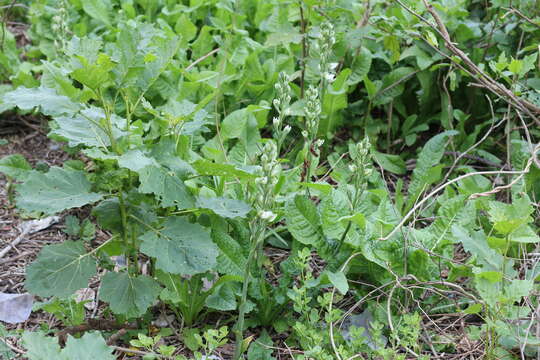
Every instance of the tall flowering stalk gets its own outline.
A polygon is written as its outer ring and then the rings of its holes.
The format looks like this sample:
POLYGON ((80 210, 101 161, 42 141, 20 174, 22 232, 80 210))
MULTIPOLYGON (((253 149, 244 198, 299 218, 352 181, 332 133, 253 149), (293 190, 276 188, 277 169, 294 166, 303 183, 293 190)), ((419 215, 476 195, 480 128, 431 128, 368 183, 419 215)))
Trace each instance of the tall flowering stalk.
POLYGON ((278 81, 275 85, 276 93, 276 98, 272 101, 278 116, 273 118, 273 136, 277 143, 277 151, 279 155, 284 140, 291 130, 290 124, 284 126, 284 121, 287 115, 287 111, 290 105, 291 97, 291 89, 289 84, 290 80, 286 73, 282 72, 278 76, 278 81))
POLYGON ((278 183, 281 172, 281 167, 278 161, 278 149, 274 140, 268 140, 263 149, 260 159, 261 171, 260 175, 248 189, 248 197, 256 213, 254 219, 249 223, 250 233, 250 251, 248 257, 244 274, 241 299, 239 307, 239 311, 238 320, 234 330, 236 337, 235 353, 233 359, 237 360, 241 359, 243 348, 243 334, 248 292, 253 265, 258 263, 256 258, 261 257, 267 226, 275 220, 276 216, 274 212, 275 200, 275 187, 278 183))
POLYGON ((311 180, 312 172, 312 168, 317 166, 320 155, 320 148, 325 141, 317 138, 320 120, 321 110, 321 105, 318 88, 310 86, 306 92, 306 104, 304 108, 306 122, 305 123, 305 128, 302 132, 305 141, 304 154, 304 166, 301 180, 309 182, 311 180))

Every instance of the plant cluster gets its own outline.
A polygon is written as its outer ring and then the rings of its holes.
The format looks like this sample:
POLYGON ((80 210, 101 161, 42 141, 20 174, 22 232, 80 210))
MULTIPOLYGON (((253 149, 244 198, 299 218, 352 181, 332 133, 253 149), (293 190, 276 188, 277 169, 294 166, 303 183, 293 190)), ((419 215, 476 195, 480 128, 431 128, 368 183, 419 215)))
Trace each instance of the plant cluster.
MULTIPOLYGON (((284 347, 296 359, 429 358, 430 354, 462 352, 456 334, 439 332, 435 317, 446 312, 481 319, 466 327, 469 339, 482 343, 488 357, 509 359, 538 355, 538 267, 540 174, 540 55, 540 12, 537 1, 404 1, 313 1, 41 0, 26 2, 20 16, 28 21, 31 44, 20 47, 5 24, 0 57, 0 111, 41 114, 49 119, 48 137, 64 144, 72 159, 60 166, 33 168, 20 154, 0 158, 0 171, 8 178, 10 200, 24 217, 43 217, 86 208, 90 218, 64 217, 68 241, 45 246, 26 270, 26 290, 47 301, 38 306, 71 327, 85 322, 85 302, 77 301, 74 293, 98 281, 100 312, 120 324, 138 320, 138 330, 126 333, 123 340, 146 359, 211 359, 227 342, 234 345, 233 359, 270 360, 284 347), (174 316, 174 332, 155 334, 150 325, 159 308, 174 316), (105 241, 96 241, 96 226, 110 235, 105 241), (163 337, 174 337, 183 347, 166 344, 163 337)), ((44 328, 21 335, 29 359, 115 358, 104 339, 107 331, 70 336, 62 349, 50 335, 56 330, 44 328)), ((0 355, 11 352, 0 339, 0 355)), ((1 338, 19 335, 0 329, 1 338)))

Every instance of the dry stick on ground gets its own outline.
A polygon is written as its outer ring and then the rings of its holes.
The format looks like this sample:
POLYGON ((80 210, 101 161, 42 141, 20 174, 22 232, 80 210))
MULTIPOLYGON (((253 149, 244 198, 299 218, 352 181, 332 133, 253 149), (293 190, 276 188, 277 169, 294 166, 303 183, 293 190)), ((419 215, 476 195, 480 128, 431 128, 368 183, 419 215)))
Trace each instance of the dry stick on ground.
POLYGON ((68 327, 59 332, 57 336, 58 336, 60 342, 64 344, 68 334, 74 334, 91 330, 112 330, 133 329, 137 329, 140 327, 135 323, 119 324, 114 321, 109 320, 97 319, 88 319, 87 323, 75 326, 68 327))

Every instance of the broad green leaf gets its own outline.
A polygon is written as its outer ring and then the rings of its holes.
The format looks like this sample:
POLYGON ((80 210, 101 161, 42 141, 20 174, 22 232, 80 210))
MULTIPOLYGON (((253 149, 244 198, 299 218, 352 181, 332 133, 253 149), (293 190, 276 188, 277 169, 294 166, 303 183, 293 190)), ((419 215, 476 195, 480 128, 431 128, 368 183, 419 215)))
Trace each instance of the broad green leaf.
POLYGON ((490 220, 493 224, 494 228, 500 233, 505 235, 509 234, 523 225, 532 221, 531 215, 534 211, 529 199, 526 197, 522 197, 513 201, 512 204, 506 204, 492 200, 489 204, 489 208, 488 213, 490 220))
POLYGON ((271 338, 268 334, 266 330, 263 330, 261 334, 258 338, 251 342, 250 346, 247 353, 247 360, 275 360, 275 357, 272 356, 274 346, 271 338))
POLYGON ((333 272, 327 271, 326 275, 327 273, 328 278, 332 284, 342 295, 345 295, 348 291, 349 288, 347 279, 344 273, 340 271, 338 272, 333 272))
POLYGON ((0 159, 0 173, 3 173, 7 176, 20 181, 26 179, 29 174, 31 170, 31 166, 22 155, 18 154, 14 154, 6 156, 0 159))
POLYGON ((203 159, 199 159, 192 164, 193 168, 196 170, 199 175, 210 176, 235 177, 242 179, 246 179, 255 178, 256 176, 237 167, 233 165, 229 164, 222 164, 216 163, 203 159))
POLYGON ((526 280, 512 279, 509 285, 505 287, 505 294, 508 300, 512 302, 518 302, 522 300, 522 297, 529 296, 534 288, 534 280, 526 280))
POLYGON ((201 225, 189 223, 186 219, 179 217, 169 217, 164 224, 162 228, 156 231, 151 230, 141 236, 141 251, 146 254, 156 258, 156 267, 160 269, 174 274, 191 275, 201 273, 211 269, 216 265, 216 258, 218 254, 217 247, 212 241, 209 234, 201 225))
POLYGON ((145 167, 138 171, 140 184, 139 189, 140 192, 147 194, 153 193, 159 199, 162 206, 165 207, 175 206, 181 208, 192 208, 196 205, 193 197, 184 183, 175 173, 168 171, 164 168, 159 166, 150 165, 145 167))
POLYGON ((84 172, 65 169, 57 167, 53 167, 46 173, 32 172, 18 189, 17 203, 18 207, 30 213, 37 212, 47 215, 54 214, 67 209, 79 207, 99 201, 102 197, 102 194, 91 192, 91 184, 86 178, 84 172))
POLYGON ((211 210, 216 214, 226 218, 245 217, 251 210, 251 206, 243 201, 239 200, 222 197, 198 197, 196 203, 197 207, 211 210))
POLYGON ((431 185, 433 182, 431 170, 436 166, 439 165, 445 149, 448 137, 453 136, 458 134, 458 131, 451 130, 438 134, 430 139, 421 150, 417 160, 415 168, 413 171, 412 178, 408 191, 409 196, 407 206, 409 209, 415 203, 422 192, 426 190, 427 186, 431 185))
POLYGON ((232 282, 228 281, 213 288, 212 292, 206 299, 205 304, 210 308, 220 311, 231 311, 235 310, 237 306, 236 295, 239 289, 237 283, 232 282))
POLYGON ((435 235, 438 239, 436 240, 440 241, 446 238, 453 238, 451 230, 453 225, 465 226, 474 221, 476 213, 473 201, 466 201, 467 197, 463 195, 454 195, 454 196, 444 201, 439 209, 438 209, 436 218, 432 225, 429 228, 431 233, 435 235))
POLYGON ((44 247, 39 254, 36 260, 27 267, 25 287, 33 294, 43 297, 55 296, 61 298, 66 298, 73 294, 77 290, 88 286, 89 279, 96 274, 96 263, 94 259, 88 255, 82 242, 66 241, 60 244, 50 245, 44 247))
POLYGON ((400 175, 405 174, 406 170, 406 165, 403 159, 398 155, 394 155, 382 153, 372 150, 371 153, 378 164, 386 170, 393 173, 400 175))
POLYGON ((522 225, 508 235, 508 239, 513 242, 526 243, 535 243, 540 242, 540 238, 534 230, 530 226, 526 225, 522 225))
POLYGON ((157 162, 152 158, 147 156, 140 150, 131 150, 118 157, 118 165, 129 169, 135 172, 141 171, 144 167, 149 166, 159 166, 157 162))
POLYGON ((67 359, 76 360, 114 360, 117 358, 112 355, 113 349, 107 345, 101 334, 98 332, 87 332, 80 338, 75 338, 69 335, 65 347, 62 351, 62 353, 67 359))
POLYGON ((161 288, 157 282, 150 277, 144 275, 134 276, 130 275, 125 272, 108 272, 102 279, 100 290, 100 299, 108 303, 112 311, 117 314, 121 314, 130 317, 138 317, 144 314, 157 298, 161 290, 161 288))
POLYGON ((186 14, 182 14, 178 19, 175 25, 175 29, 176 33, 182 36, 182 41, 186 43, 192 40, 196 36, 197 32, 197 27, 191 22, 189 18, 186 14))
POLYGON ((82 5, 83 9, 88 15, 97 20, 102 22, 106 25, 111 26, 111 23, 109 17, 110 10, 104 1, 105 0, 86 0, 82 1, 82 5))
POLYGON ((240 276, 244 276, 245 269, 247 261, 244 251, 240 243, 225 232, 218 229, 213 229, 212 234, 212 239, 219 249, 220 252, 217 258, 217 269, 220 274, 228 274, 240 276))
POLYGON ((27 350, 25 355, 30 360, 49 360, 53 359, 62 360, 73 360, 61 353, 61 349, 56 338, 48 336, 41 332, 37 332, 25 331, 22 336, 23 343, 27 350))
MULTIPOLYGON (((105 123, 105 115, 102 109, 94 107, 89 107, 72 116, 57 116, 54 120, 58 127, 53 129, 50 134, 59 136, 66 139, 70 146, 84 145, 92 147, 107 147, 111 145, 111 141, 105 123)), ((112 136, 117 139, 126 134, 122 129, 125 125, 125 120, 115 115, 110 118, 112 125, 112 136)))
POLYGON ((296 240, 304 244, 315 244, 319 242, 322 237, 321 220, 316 208, 312 201, 306 197, 301 195, 298 195, 291 199, 287 202, 285 208, 287 224, 290 232, 296 240))
POLYGON ((71 101, 67 96, 57 94, 57 93, 54 89, 41 87, 39 88, 30 88, 20 87, 3 95, 3 103, 7 106, 16 106, 23 110, 31 110, 40 106, 40 111, 45 115, 55 116, 66 115, 72 115, 81 109, 80 105, 71 101))
POLYGON ((353 58, 351 66, 352 72, 347 81, 347 85, 355 85, 363 81, 364 78, 368 73, 371 67, 372 61, 372 55, 370 51, 366 47, 362 47, 358 54, 353 58))
POLYGON ((482 304, 478 303, 476 303, 467 307, 463 312, 467 314, 476 314, 481 312, 483 308, 482 304))
POLYGON ((455 238, 462 243, 464 249, 476 257, 478 263, 483 264, 482 269, 485 271, 490 271, 501 272, 503 269, 504 260, 503 256, 488 246, 487 240, 485 235, 483 232, 477 231, 472 232, 472 237, 467 231, 455 224, 452 228, 452 232, 455 238))

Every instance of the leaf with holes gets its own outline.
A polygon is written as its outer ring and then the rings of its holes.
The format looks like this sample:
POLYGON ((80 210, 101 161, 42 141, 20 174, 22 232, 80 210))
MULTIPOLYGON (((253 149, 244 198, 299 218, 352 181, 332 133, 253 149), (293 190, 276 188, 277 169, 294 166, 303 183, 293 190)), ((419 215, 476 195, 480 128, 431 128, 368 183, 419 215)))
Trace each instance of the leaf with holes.
POLYGON ((77 242, 67 241, 61 244, 49 245, 43 248, 34 262, 28 266, 26 273, 26 281, 25 285, 29 292, 42 297, 55 296, 62 298, 67 298, 77 290, 88 286, 89 279, 96 273, 96 263, 94 259, 88 255, 82 242, 77 242))

